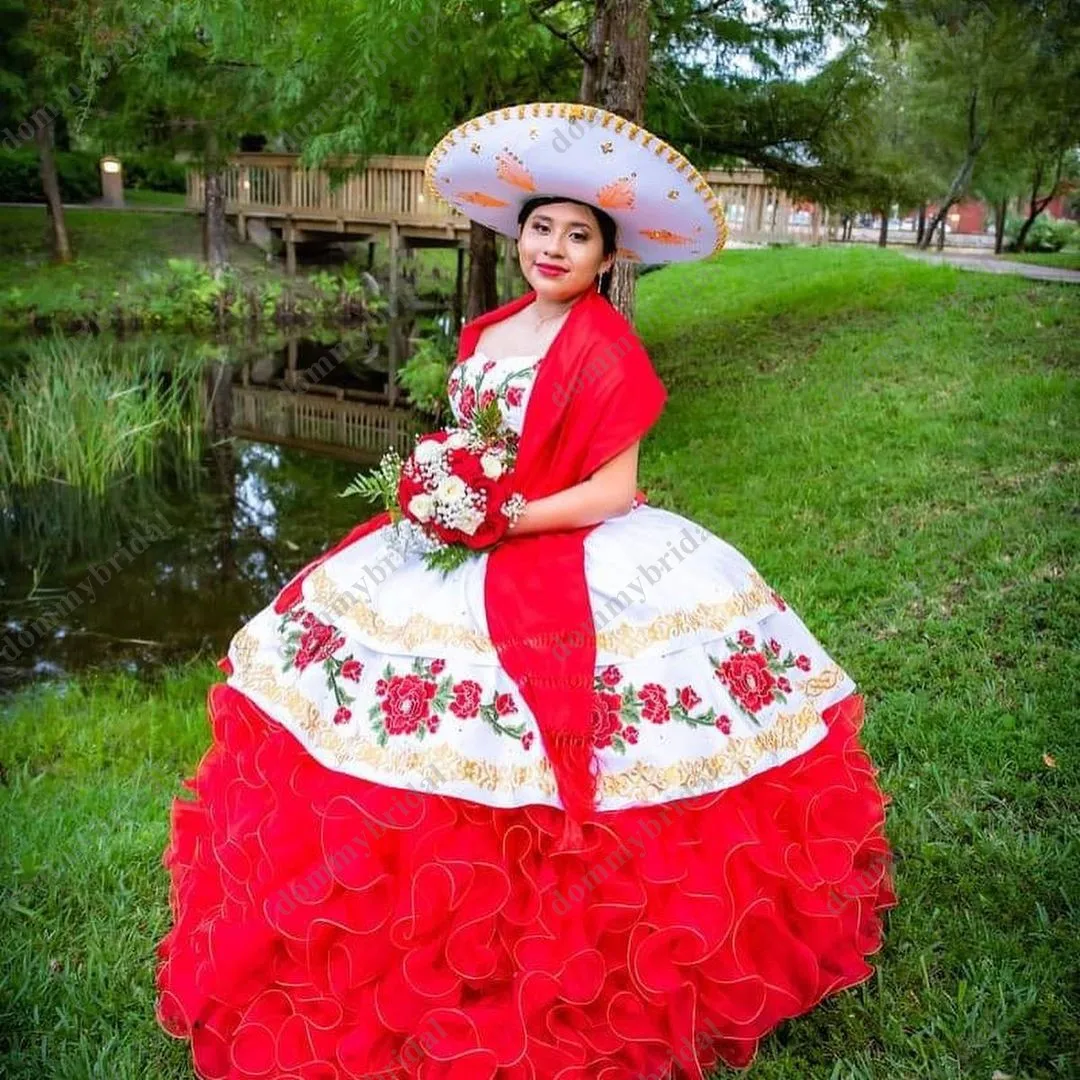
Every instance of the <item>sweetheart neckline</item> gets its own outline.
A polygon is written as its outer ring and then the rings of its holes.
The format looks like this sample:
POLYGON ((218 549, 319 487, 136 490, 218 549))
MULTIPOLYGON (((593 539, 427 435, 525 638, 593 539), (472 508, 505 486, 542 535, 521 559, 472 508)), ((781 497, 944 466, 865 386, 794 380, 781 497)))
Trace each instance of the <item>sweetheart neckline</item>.
POLYGON ((479 355, 488 360, 492 360, 497 363, 501 363, 510 360, 530 359, 531 360, 540 358, 545 354, 523 354, 507 356, 508 357, 495 358, 480 349, 475 349, 471 359, 479 355))

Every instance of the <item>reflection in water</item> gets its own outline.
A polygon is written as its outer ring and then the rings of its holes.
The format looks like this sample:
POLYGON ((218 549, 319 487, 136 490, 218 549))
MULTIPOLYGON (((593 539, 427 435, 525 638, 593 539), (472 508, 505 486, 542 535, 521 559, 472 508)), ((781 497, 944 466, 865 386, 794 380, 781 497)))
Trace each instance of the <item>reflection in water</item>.
MULTIPOLYGON (((339 351, 342 361, 331 369, 323 364, 318 390, 287 389, 288 372, 313 372, 334 341, 281 346, 260 364, 252 346, 213 346, 203 373, 204 441, 201 456, 192 459, 162 440, 152 475, 122 477, 95 499, 67 485, 45 483, 22 489, 0 515, 0 688, 10 688, 40 677, 57 677, 91 668, 124 667, 145 672, 201 654, 216 660, 240 626, 262 609, 303 564, 330 546, 358 522, 380 509, 336 496, 356 474, 358 462, 378 462, 392 428, 404 437, 433 426, 415 414, 357 400, 352 395, 388 381, 377 365, 358 373, 353 349, 339 351), (315 402, 310 412, 332 417, 317 430, 317 441, 239 425, 235 393, 242 390, 246 366, 250 391, 277 397, 286 410, 297 402, 315 402), (357 429, 363 428, 371 449, 357 445, 357 429), (256 388, 252 374, 256 366, 264 383, 256 388)), ((0 353, 0 379, 17 377, 21 364, 0 353)))

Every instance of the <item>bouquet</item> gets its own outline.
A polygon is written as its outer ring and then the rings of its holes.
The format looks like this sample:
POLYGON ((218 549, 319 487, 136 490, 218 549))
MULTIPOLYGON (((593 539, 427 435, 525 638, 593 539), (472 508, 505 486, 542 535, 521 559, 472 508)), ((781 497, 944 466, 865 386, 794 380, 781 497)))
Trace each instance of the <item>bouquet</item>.
POLYGON ((404 463, 395 449, 387 450, 373 474, 357 477, 340 495, 358 494, 369 499, 381 498, 400 537, 402 529, 406 530, 405 545, 417 543, 427 566, 445 574, 498 543, 525 509, 526 499, 513 485, 513 469, 517 452, 517 434, 504 427, 497 403, 492 402, 474 413, 468 426, 447 428, 417 437, 415 448, 404 463))

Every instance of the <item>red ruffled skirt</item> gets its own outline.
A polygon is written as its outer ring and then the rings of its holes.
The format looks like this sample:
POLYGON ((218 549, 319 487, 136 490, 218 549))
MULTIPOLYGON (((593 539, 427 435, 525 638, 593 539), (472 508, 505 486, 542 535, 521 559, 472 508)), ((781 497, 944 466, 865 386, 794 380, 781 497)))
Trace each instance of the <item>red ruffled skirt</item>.
POLYGON ((555 853, 564 815, 553 807, 495 808, 445 796, 386 787, 323 767, 285 730, 234 688, 217 684, 208 697, 214 741, 187 785, 197 798, 173 800, 166 865, 174 926, 157 947, 157 1020, 169 1034, 190 1040, 198 1077, 327 1080, 380 1076, 426 1080, 641 1080, 702 1075, 719 1060, 740 1068, 751 1063, 761 1038, 782 1022, 874 974, 866 958, 882 946, 882 911, 895 905, 882 792, 859 738, 864 700, 855 694, 824 712, 830 733, 806 754, 721 792, 600 815, 584 829, 583 850, 555 853))

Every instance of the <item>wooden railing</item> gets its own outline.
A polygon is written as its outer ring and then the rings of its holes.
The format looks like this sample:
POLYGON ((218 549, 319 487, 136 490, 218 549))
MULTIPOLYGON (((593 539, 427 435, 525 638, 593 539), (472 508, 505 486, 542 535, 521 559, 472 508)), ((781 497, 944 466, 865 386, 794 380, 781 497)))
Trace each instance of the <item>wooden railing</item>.
MULTIPOLYGON (((327 170, 302 168, 296 154, 251 153, 234 155, 223 174, 227 212, 254 217, 291 218, 299 222, 335 222, 340 229, 345 224, 439 226, 466 230, 469 219, 432 198, 424 189, 424 158, 419 156, 371 156, 364 172, 351 175, 333 190, 327 170)), ((789 195, 776 188, 762 169, 721 170, 709 169, 701 173, 722 201, 728 221, 730 239, 757 242, 793 240, 817 242, 827 217, 807 203, 799 210, 789 195)), ((201 210, 204 198, 204 175, 192 168, 187 176, 187 206, 201 210)), ((355 165, 357 158, 340 158, 339 166, 355 165)))
POLYGON ((347 451, 338 456, 376 460, 390 447, 395 447, 404 458, 415 448, 415 434, 434 428, 419 414, 403 409, 254 386, 232 385, 232 430, 234 434, 271 442, 322 449, 328 452, 347 451))

